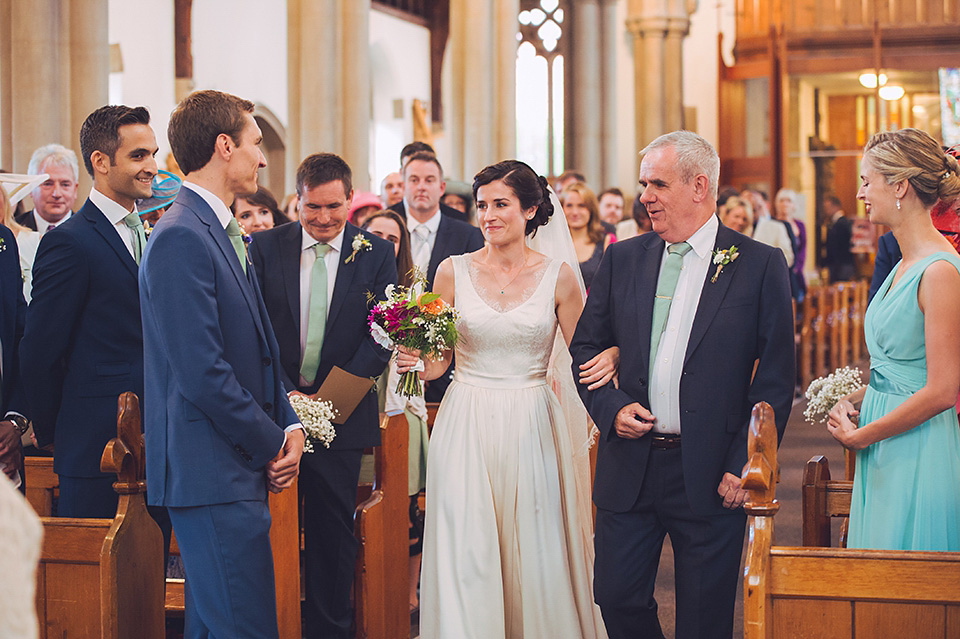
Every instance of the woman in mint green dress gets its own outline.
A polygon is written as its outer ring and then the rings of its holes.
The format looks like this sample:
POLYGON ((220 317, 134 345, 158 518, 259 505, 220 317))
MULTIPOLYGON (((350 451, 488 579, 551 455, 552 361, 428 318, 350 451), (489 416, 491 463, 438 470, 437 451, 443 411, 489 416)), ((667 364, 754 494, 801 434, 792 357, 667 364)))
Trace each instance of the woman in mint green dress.
POLYGON ((827 428, 840 443, 857 452, 847 547, 907 550, 960 551, 960 432, 955 405, 960 387, 960 258, 950 243, 934 228, 929 212, 938 199, 951 200, 960 194, 960 167, 929 135, 913 128, 873 135, 865 148, 861 168, 862 185, 857 197, 865 203, 871 223, 890 225, 904 256, 883 283, 867 311, 864 328, 871 362, 870 385, 840 401, 831 411, 827 428), (858 414, 853 405, 862 399, 858 427, 850 419, 858 414))

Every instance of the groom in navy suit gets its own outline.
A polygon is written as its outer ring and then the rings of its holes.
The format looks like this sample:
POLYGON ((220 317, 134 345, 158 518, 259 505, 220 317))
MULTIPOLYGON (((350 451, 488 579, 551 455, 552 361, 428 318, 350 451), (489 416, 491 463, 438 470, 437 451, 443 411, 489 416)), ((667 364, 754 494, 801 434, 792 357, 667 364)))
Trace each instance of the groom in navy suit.
POLYGON ((601 432, 595 480, 596 528, 595 596, 611 639, 662 636, 653 592, 663 539, 669 533, 675 557, 677 605, 675 636, 679 639, 731 638, 745 519, 740 475, 746 462, 747 431, 751 408, 759 401, 771 403, 781 436, 791 408, 795 375, 792 307, 788 271, 782 253, 720 225, 715 210, 720 161, 711 145, 695 134, 683 131, 660 136, 644 150, 639 180, 654 232, 611 245, 604 256, 571 344, 575 370, 606 347, 620 347, 619 389, 612 383, 591 392, 581 385, 580 395, 601 432))
MULTIPOLYGON (((386 286, 398 281, 393 245, 346 222, 353 193, 351 168, 338 156, 320 152, 306 158, 297 170, 299 221, 255 234, 250 253, 262 286, 266 307, 279 340, 281 368, 289 388, 308 394, 314 394, 335 365, 357 376, 372 378, 383 373, 391 353, 375 344, 368 330, 369 294, 382 300, 386 286)), ((304 455, 299 486, 302 494, 306 589, 304 607, 305 637, 348 638, 352 619, 350 600, 357 547, 353 521, 363 449, 380 444, 377 398, 374 391, 364 397, 343 425, 336 425, 336 435, 329 449, 315 443, 315 452, 304 455)))
POLYGON ((278 637, 267 491, 279 492, 291 485, 298 472, 305 437, 282 382, 279 351, 239 226, 228 208, 237 195, 251 195, 257 190, 257 172, 266 163, 259 147, 262 137, 249 101, 209 89, 188 95, 173 111, 167 130, 171 148, 186 177, 177 199, 153 229, 140 269, 140 294, 144 336, 145 392, 144 402, 148 492, 150 503, 168 506, 186 572, 185 637, 278 637))

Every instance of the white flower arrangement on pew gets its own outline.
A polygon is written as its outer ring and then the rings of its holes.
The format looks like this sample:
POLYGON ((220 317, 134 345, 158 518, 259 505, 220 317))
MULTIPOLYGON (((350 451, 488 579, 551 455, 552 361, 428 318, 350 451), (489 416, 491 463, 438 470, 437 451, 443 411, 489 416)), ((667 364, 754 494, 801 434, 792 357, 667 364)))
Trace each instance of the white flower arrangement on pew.
POLYGON ((804 412, 805 420, 812 424, 823 423, 827 421, 829 412, 840 399, 864 386, 861 377, 862 373, 859 368, 842 367, 825 377, 820 377, 812 381, 806 390, 805 397, 809 400, 804 412))
POLYGON ((337 411, 333 406, 332 402, 312 398, 306 395, 295 393, 289 396, 289 400, 292 407, 297 414, 304 428, 306 436, 304 442, 304 453, 311 453, 315 451, 314 444, 315 440, 328 449, 336 434, 332 421, 337 416, 337 411))

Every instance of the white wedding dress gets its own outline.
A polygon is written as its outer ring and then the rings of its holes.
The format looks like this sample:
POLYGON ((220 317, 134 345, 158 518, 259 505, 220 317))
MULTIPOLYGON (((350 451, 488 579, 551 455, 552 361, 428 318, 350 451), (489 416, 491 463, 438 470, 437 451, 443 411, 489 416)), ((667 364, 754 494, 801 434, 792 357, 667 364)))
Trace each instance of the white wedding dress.
MULTIPOLYGON (((554 295, 562 261, 547 259, 519 298, 506 308, 498 306, 500 291, 483 292, 470 255, 453 257, 456 307, 459 313, 455 376, 440 406, 433 431, 427 473, 427 499, 421 591, 421 636, 427 639, 573 639, 605 637, 601 618, 592 596, 593 552, 590 527, 578 509, 578 491, 583 505, 584 480, 576 478, 573 466, 576 453, 560 404, 546 377, 558 327, 554 295)), ((587 424, 581 423, 585 441, 587 424)))

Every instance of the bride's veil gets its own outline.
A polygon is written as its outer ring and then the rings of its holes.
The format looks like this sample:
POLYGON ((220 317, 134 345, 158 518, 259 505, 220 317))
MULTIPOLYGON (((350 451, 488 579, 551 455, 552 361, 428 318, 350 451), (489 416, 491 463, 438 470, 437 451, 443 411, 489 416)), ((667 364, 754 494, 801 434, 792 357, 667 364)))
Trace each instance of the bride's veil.
MULTIPOLYGON (((590 450, 599 433, 586 411, 579 397, 572 370, 572 359, 562 334, 558 329, 547 374, 549 383, 557 396, 566 422, 573 458, 574 479, 579 524, 588 550, 591 567, 593 546, 590 463, 590 450)), ((538 228, 536 234, 526 242, 530 248, 551 258, 564 261, 571 267, 579 285, 582 299, 586 298, 586 292, 572 239, 561 203, 551 187, 550 198, 554 208, 554 212, 547 224, 538 228)))

